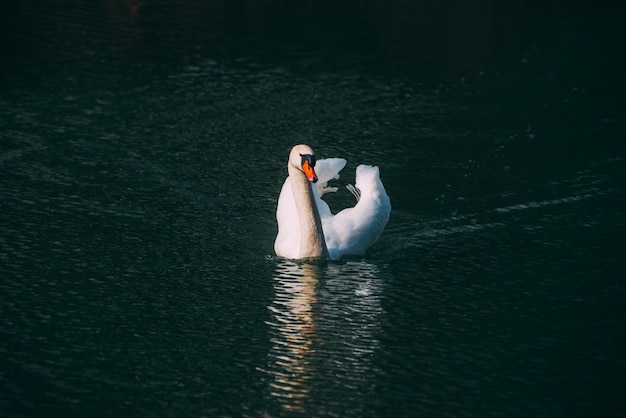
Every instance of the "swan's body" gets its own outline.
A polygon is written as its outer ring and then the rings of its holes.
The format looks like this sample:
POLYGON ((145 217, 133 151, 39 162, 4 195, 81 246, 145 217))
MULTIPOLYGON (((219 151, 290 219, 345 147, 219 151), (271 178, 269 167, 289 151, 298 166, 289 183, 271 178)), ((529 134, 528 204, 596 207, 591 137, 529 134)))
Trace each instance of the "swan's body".
POLYGON ((359 165, 356 170, 356 188, 355 195, 358 200, 354 207, 346 208, 333 216, 326 202, 320 198, 325 193, 338 190, 327 186, 327 181, 339 177, 339 173, 346 164, 346 160, 339 158, 322 159, 316 162, 312 149, 305 145, 297 145, 291 151, 288 164, 289 177, 285 180, 279 197, 277 211, 278 233, 275 243, 275 251, 278 256, 293 259, 318 258, 338 259, 345 255, 362 255, 380 236, 389 218, 391 207, 389 198, 380 179, 378 166, 359 165))

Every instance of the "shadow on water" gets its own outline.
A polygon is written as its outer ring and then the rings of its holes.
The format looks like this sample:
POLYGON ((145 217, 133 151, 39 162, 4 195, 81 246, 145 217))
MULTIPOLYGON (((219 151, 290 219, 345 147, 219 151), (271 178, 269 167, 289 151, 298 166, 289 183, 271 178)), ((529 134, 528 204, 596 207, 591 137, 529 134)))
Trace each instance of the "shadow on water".
POLYGON ((381 279, 378 269, 373 265, 363 261, 350 261, 343 263, 298 263, 284 259, 277 264, 274 280, 275 297, 268 307, 271 313, 270 328, 270 349, 264 371, 268 375, 270 395, 283 411, 320 414, 339 407, 344 413, 347 408, 354 408, 355 413, 363 410, 358 401, 373 383, 374 378, 372 356, 379 345, 377 337, 382 310, 380 304, 381 279), (342 397, 324 405, 322 399, 342 397))

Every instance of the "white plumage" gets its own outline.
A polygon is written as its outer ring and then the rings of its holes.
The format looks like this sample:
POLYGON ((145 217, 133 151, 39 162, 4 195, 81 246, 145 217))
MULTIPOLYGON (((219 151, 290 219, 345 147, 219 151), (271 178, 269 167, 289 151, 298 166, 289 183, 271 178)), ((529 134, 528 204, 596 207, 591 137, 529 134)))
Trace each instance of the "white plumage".
POLYGON ((338 259, 345 255, 362 255, 379 237, 388 221, 391 209, 390 200, 380 179, 378 166, 359 165, 356 170, 356 188, 355 195, 358 200, 355 206, 344 209, 335 215, 332 214, 328 205, 322 198, 325 193, 334 192, 338 190, 327 186, 328 181, 339 178, 339 172, 346 166, 346 160, 341 158, 322 159, 315 162, 312 149, 304 145, 298 145, 292 149, 288 165, 290 176, 285 180, 279 197, 276 215, 279 229, 275 244, 275 251, 278 256, 292 259, 311 258, 323 258, 338 259), (320 250, 309 250, 311 240, 316 238, 308 235, 316 235, 315 219, 320 219, 323 237, 318 237, 326 246, 320 250), (317 177, 317 183, 313 183, 307 179, 310 173, 305 174, 303 170, 304 159, 313 157, 314 170, 312 175, 317 177), (305 236, 301 236, 301 231, 308 231, 305 236), (303 211, 311 212, 303 215, 303 211), (315 216, 315 210, 319 216, 315 216))

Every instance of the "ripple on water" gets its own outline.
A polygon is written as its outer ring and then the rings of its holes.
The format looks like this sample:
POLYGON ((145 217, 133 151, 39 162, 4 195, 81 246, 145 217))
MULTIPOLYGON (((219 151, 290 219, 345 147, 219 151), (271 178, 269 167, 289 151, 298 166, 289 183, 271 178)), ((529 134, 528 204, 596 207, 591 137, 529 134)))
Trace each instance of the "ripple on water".
POLYGON ((349 261, 341 263, 298 263, 284 260, 278 262, 274 282, 275 297, 269 308, 273 320, 269 321, 272 345, 264 369, 268 375, 271 396, 275 399, 281 409, 315 414, 321 411, 317 400, 322 398, 332 400, 324 407, 326 412, 342 406, 338 411, 345 411, 346 403, 354 402, 352 409, 363 412, 363 405, 357 401, 364 391, 373 391, 376 372, 372 360, 379 344, 377 338, 382 311, 379 300, 383 286, 382 279, 375 265, 364 262, 349 261))

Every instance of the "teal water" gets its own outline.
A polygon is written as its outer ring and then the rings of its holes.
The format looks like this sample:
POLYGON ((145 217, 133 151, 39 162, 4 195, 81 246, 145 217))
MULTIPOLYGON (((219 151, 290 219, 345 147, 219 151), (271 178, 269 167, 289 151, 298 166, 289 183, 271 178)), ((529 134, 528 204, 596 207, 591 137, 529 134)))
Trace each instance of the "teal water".
MULTIPOLYGON (((619 10, 586 9, 559 2, 460 5, 453 2, 216 2, 116 1, 98 4, 76 0, 63 5, 48 0, 3 6, 0 117, 0 416, 290 416, 383 417, 390 416, 519 417, 624 416, 626 385, 625 332, 625 88, 619 10), (351 181, 358 163, 377 164, 394 208, 386 231, 366 255, 336 262, 298 263, 274 257, 275 211, 290 146, 303 142, 312 145, 320 156, 347 158, 341 182, 351 181)), ((327 200, 336 209, 353 203, 345 189, 327 200)))

